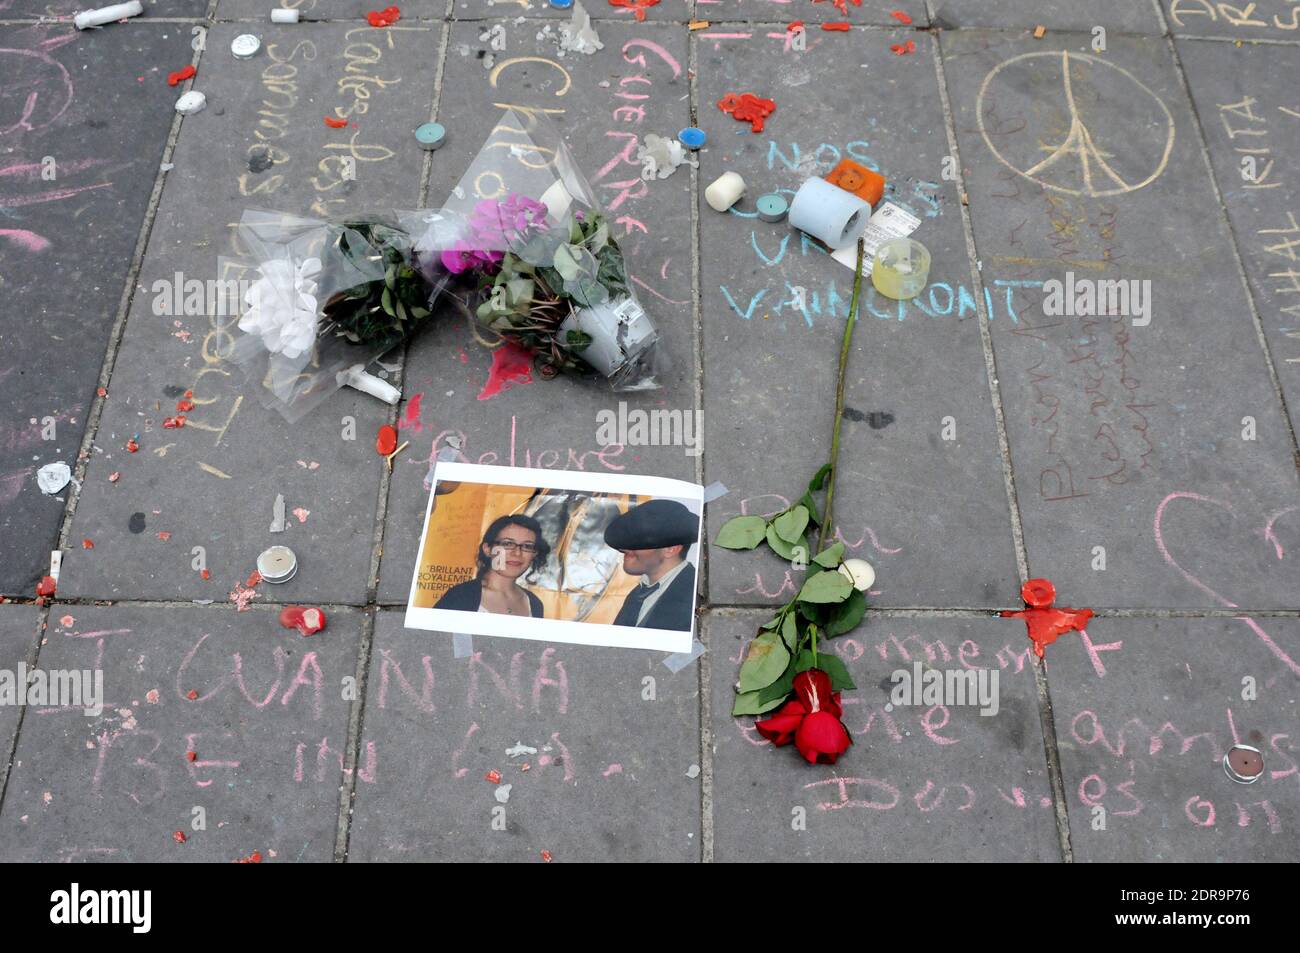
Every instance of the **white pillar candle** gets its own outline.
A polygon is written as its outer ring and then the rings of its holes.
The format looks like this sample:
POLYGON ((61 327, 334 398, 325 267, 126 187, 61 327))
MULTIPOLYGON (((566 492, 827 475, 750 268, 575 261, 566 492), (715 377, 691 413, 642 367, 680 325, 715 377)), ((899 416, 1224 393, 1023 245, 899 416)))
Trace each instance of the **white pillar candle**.
POLYGON ((788 217, 790 225, 820 240, 833 250, 838 250, 854 242, 862 231, 871 213, 871 206, 861 198, 820 178, 815 177, 807 179, 797 192, 789 208, 788 217))
POLYGON ((352 387, 386 402, 391 405, 395 405, 400 401, 401 393, 397 388, 377 377, 366 372, 362 364, 357 364, 350 367, 338 375, 338 380, 341 385, 352 387))
POLYGON ((143 15, 143 8, 140 0, 130 0, 130 2, 117 4, 76 14, 74 18, 75 27, 80 30, 96 27, 123 19, 143 15))
POLYGON ((722 175, 706 188, 705 198, 710 207, 719 212, 725 212, 729 209, 744 195, 746 188, 743 178, 737 173, 732 170, 722 175))
POLYGON ((299 22, 299 11, 296 9, 284 8, 276 8, 271 11, 271 21, 274 23, 290 24, 299 22))

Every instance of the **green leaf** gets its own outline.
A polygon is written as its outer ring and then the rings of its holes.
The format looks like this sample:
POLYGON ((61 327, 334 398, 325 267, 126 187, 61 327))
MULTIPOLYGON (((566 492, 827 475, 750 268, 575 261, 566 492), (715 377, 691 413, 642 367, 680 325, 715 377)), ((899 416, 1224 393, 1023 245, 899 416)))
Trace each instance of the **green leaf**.
POLYGON ((806 580, 797 597, 800 601, 815 603, 836 603, 844 601, 854 589, 851 582, 838 572, 822 572, 806 580))
POLYGON ((580 351, 590 346, 594 339, 590 334, 576 329, 570 329, 565 336, 565 347, 570 350, 580 351))
POLYGON ((794 507, 777 517, 773 523, 777 533, 782 539, 794 544, 803 543, 803 534, 808 524, 809 516, 807 509, 800 505, 794 507))
POLYGON ((582 270, 579 263, 579 258, 573 246, 565 244, 557 247, 553 256, 552 264, 566 282, 576 280, 582 270))
POLYGON ((758 636, 751 642, 747 656, 740 670, 739 687, 741 694, 766 687, 781 676, 790 661, 790 655, 778 633, 768 631, 758 636))
POLYGON ((788 612, 781 627, 781 635, 786 647, 792 651, 797 648, 799 635, 796 614, 795 612, 788 612))
POLYGON ((817 667, 826 672, 831 676, 833 691, 855 690, 856 686, 851 677, 844 662, 836 655, 825 652, 818 652, 817 667))
POLYGON ((772 550, 782 557, 791 561, 795 560, 796 556, 793 545, 780 537, 777 533, 773 525, 768 525, 766 529, 766 539, 772 550))
POLYGON ((730 520, 722 526, 715 540, 716 544, 724 548, 736 550, 751 550, 762 541, 767 531, 766 521, 760 516, 739 516, 730 520))
POLYGON ((774 700, 783 701, 792 691, 793 678, 797 674, 792 663, 787 668, 781 677, 765 688, 759 690, 757 694, 757 701, 761 704, 767 704, 774 700))
POLYGON ((842 560, 843 554, 845 549, 845 545, 842 541, 836 543, 821 553, 814 557, 813 561, 818 565, 828 569, 832 569, 838 566, 842 560))
POLYGON ((763 630, 776 630, 782 623, 784 617, 781 613, 769 620, 760 627, 763 630))
POLYGON ((391 315, 395 314, 392 294, 390 289, 385 288, 382 293, 381 302, 383 309, 387 314, 391 315))
POLYGON ((430 315, 431 311, 428 309, 423 307, 415 306, 410 309, 411 314, 417 319, 422 319, 430 315))
POLYGON ((816 503, 810 492, 805 492, 799 501, 799 503, 809 510, 810 520, 812 523, 820 525, 821 520, 816 503))
POLYGON ((796 603, 798 614, 810 622, 815 624, 820 625, 824 622, 826 616, 827 606, 800 601, 796 603))
POLYGON ((828 652, 818 651, 814 666, 812 649, 805 649, 798 654, 793 667, 796 674, 813 668, 817 668, 827 673, 831 678, 833 692, 857 689, 844 663, 838 656, 828 652))
POLYGON ((784 696, 769 700, 765 702, 759 700, 760 691, 754 691, 737 695, 732 711, 732 716, 749 715, 760 715, 777 707, 782 703, 784 696))
POLYGON ((867 606, 865 594, 853 588, 848 599, 832 607, 826 626, 827 637, 845 634, 855 628, 861 621, 864 616, 867 606))
POLYGON ((825 485, 825 481, 832 468, 830 463, 826 463, 820 468, 809 482, 808 487, 809 492, 821 491, 825 485))

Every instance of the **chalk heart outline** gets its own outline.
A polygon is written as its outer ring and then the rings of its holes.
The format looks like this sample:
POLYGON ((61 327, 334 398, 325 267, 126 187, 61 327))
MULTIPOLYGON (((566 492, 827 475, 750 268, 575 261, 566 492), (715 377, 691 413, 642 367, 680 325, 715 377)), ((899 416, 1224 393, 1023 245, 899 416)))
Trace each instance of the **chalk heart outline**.
POLYGON ((1060 193, 1093 197, 1113 196, 1137 191, 1155 181, 1166 169, 1175 141, 1175 124, 1171 111, 1159 96, 1127 70, 1106 60, 1080 53, 1046 51, 1021 54, 1004 61, 991 70, 981 84, 976 101, 976 117, 979 130, 987 146, 997 160, 1017 174, 1043 187, 1060 193), (1116 71, 1153 100, 1164 114, 1167 127, 1167 136, 1163 151, 1154 169, 1148 177, 1135 184, 1127 183, 1105 160, 1105 156, 1096 145, 1078 110, 1070 74, 1071 60, 1116 71), (1061 60, 1062 83, 1071 125, 1066 138, 1045 158, 1027 169, 1020 169, 1000 153, 985 126, 984 106, 987 93, 995 77, 1005 69, 1018 63, 1059 56, 1061 60), (1064 157, 1078 154, 1085 188, 1077 189, 1055 184, 1040 176, 1064 157), (1093 186, 1091 161, 1117 187, 1106 189, 1093 186))
MULTIPOLYGON (((1188 500, 1221 508, 1236 518, 1237 514, 1230 503, 1191 491, 1174 491, 1165 496, 1156 509, 1153 526, 1156 545, 1165 562, 1190 583, 1226 608, 1239 608, 1239 604, 1230 600, 1180 564, 1171 552, 1164 538, 1163 521, 1167 507, 1176 500, 1188 500)), ((1300 515, 1300 505, 1292 505, 1273 512, 1258 531, 1265 543, 1271 544, 1278 562, 1284 560, 1287 554, 1276 533, 1278 522, 1294 514, 1300 515)), ((1278 660, 1282 662, 1294 675, 1300 677, 1300 664, 1281 648, 1253 618, 1242 615, 1234 618, 1248 626, 1278 660)))
MULTIPOLYGON (((68 70, 44 51, 12 48, 0 48, 0 62, 6 62, 5 68, 0 73, 15 76, 20 75, 19 66, 9 61, 10 55, 35 60, 42 66, 50 69, 21 100, 20 115, 7 125, 0 125, 0 140, 14 132, 38 132, 59 119, 71 104, 74 94, 74 87, 68 70), (46 99, 55 98, 57 106, 51 105, 47 107, 50 114, 31 122, 43 95, 46 99)), ((13 100, 19 102, 22 90, 14 90, 13 100)), ((0 123, 6 122, 8 117, 0 116, 0 123)))

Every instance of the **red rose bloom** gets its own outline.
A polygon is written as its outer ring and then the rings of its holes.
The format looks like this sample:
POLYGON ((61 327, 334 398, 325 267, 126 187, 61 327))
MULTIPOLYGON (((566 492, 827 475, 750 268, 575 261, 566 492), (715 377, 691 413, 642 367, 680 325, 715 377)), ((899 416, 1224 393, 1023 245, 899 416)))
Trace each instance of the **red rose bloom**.
POLYGON ((779 747, 793 742, 800 753, 809 763, 834 764, 853 742, 841 720, 842 712, 838 693, 832 693, 830 676, 822 670, 810 669, 795 676, 792 684, 797 697, 785 705, 771 718, 757 722, 755 726, 761 735, 779 747))

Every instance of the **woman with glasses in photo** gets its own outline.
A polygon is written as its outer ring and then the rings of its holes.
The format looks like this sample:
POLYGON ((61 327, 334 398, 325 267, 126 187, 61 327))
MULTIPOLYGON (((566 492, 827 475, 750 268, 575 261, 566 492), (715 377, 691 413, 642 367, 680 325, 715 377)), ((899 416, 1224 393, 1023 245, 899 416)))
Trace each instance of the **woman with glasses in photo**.
POLYGON ((543 566, 552 548, 543 538, 540 524, 533 518, 522 515, 507 515, 495 519, 485 533, 477 554, 477 577, 450 588, 436 604, 434 608, 543 618, 544 608, 539 598, 519 584, 519 579, 543 566))

